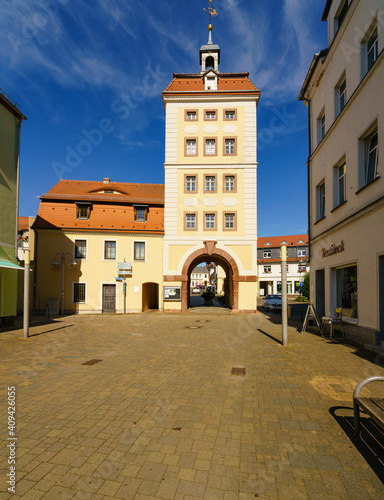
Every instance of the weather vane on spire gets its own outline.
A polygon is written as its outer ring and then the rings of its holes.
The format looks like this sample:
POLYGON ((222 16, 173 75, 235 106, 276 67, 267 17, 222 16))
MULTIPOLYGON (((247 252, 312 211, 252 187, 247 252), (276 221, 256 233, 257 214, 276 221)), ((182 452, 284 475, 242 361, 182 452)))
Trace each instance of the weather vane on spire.
POLYGON ((209 5, 208 7, 203 9, 205 12, 209 13, 210 17, 210 21, 209 28, 207 29, 212 29, 212 23, 211 25, 212 19, 212 17, 218 16, 217 10, 213 8, 212 3, 213 0, 209 0, 209 5))

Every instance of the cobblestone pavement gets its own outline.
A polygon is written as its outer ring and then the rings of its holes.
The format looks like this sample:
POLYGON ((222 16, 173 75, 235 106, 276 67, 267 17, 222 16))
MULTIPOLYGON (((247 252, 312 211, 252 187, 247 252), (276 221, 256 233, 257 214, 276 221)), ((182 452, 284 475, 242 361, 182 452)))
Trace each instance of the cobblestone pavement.
MULTIPOLYGON (((2 420, 7 421, 7 386, 16 386, 16 494, 7 492, 8 457, 10 452, 7 428, 1 425, 1 500, 10 498, 63 500, 70 499, 242 499, 266 498, 289 499, 384 499, 383 464, 371 455, 368 447, 352 439, 352 391, 359 380, 371 375, 384 375, 384 368, 368 354, 350 346, 332 342, 313 333, 299 334, 294 327, 289 327, 289 348, 280 346, 281 327, 263 314, 212 314, 207 310, 199 314, 159 314, 72 316, 32 327, 30 339, 23 339, 22 329, 0 333, 2 420), (232 375, 232 367, 246 369, 245 375, 232 375), (92 365, 83 365, 89 360, 102 360, 92 365)), ((367 419, 363 419, 367 439, 378 432, 367 419)), ((383 388, 377 383, 364 390, 378 394, 383 388)))

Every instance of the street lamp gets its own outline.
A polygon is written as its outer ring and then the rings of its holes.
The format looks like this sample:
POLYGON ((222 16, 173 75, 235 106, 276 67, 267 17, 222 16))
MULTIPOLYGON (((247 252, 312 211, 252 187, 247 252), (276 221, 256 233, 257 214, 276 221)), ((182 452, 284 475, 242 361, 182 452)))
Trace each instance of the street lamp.
POLYGON ((51 265, 55 267, 59 267, 61 264, 62 270, 62 279, 61 300, 61 315, 64 315, 64 268, 65 260, 67 255, 69 256, 71 260, 70 259, 69 265, 74 268, 77 264, 74 260, 72 253, 68 252, 64 253, 65 252, 57 252, 54 257, 54 259, 51 263, 51 265), (57 259, 58 255, 60 258, 60 263, 57 259))

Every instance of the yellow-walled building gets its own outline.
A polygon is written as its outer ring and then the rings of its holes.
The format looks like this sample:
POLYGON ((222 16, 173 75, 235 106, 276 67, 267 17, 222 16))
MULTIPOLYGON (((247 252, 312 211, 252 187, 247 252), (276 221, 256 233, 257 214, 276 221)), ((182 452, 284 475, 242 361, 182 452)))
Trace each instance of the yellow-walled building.
POLYGON ((140 312, 149 309, 158 309, 162 302, 162 270, 164 185, 115 183, 106 178, 101 182, 60 180, 47 194, 42 196, 37 218, 33 226, 35 233, 35 288, 33 309, 37 313, 48 313, 52 315, 63 313, 140 312))
POLYGON ((164 310, 186 311, 189 305, 190 283, 191 272, 200 262, 213 262, 225 271, 224 288, 228 307, 235 311, 257 311, 257 219, 256 192, 257 157, 256 116, 260 92, 249 79, 248 73, 219 73, 220 47, 212 43, 212 28, 210 24, 208 43, 200 48, 201 71, 197 74, 174 74, 172 82, 163 93, 163 99, 166 117, 164 242, 164 285, 179 291, 174 299, 165 297, 164 310))

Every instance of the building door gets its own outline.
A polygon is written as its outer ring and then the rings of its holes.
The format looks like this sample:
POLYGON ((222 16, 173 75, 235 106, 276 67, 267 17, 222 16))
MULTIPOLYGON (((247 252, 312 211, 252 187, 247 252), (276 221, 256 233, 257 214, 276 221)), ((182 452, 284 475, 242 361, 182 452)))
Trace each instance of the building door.
POLYGON ((317 313, 320 318, 325 316, 325 276, 324 269, 320 270, 316 270, 315 278, 316 282, 315 281, 316 293, 316 309, 317 313))
POLYGON ((115 313, 116 311, 116 285, 103 285, 102 311, 104 313, 115 313))
POLYGON ((378 292, 379 298, 379 326, 380 332, 384 332, 384 256, 379 256, 379 294, 378 292))

